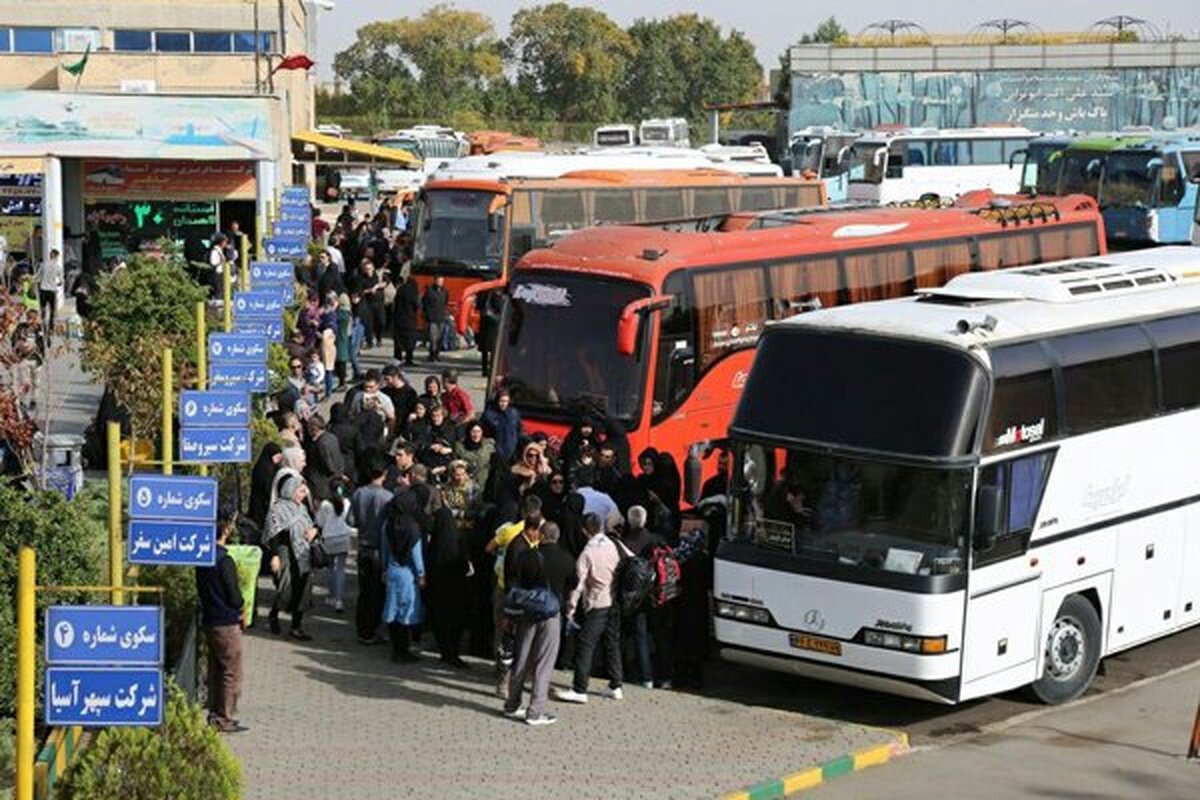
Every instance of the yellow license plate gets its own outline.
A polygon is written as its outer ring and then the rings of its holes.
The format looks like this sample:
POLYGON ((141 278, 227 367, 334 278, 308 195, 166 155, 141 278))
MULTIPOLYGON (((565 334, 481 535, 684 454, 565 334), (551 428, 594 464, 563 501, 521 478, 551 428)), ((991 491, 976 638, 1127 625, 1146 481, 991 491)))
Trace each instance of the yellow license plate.
POLYGON ((835 640, 803 634, 793 633, 789 635, 791 647, 813 651, 835 656, 840 656, 842 653, 841 642, 835 640))

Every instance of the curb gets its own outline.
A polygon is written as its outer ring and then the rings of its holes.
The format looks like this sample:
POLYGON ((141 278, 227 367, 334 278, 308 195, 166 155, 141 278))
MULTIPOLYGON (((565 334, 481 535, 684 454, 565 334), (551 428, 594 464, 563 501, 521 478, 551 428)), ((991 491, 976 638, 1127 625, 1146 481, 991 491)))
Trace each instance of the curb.
POLYGON ((864 749, 832 759, 820 765, 788 774, 780 778, 767 781, 743 790, 723 795, 720 800, 767 800, 789 796, 820 785, 840 776, 883 764, 908 752, 909 748, 908 737, 905 733, 893 732, 894 741, 864 749))

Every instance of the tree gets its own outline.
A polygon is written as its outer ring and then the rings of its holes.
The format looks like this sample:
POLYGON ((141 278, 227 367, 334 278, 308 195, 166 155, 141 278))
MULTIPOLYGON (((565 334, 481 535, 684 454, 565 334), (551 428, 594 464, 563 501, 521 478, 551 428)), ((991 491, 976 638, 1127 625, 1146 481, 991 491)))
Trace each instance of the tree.
POLYGON ((679 116, 698 121, 702 120, 704 103, 735 103, 757 99, 761 91, 763 70, 755 55, 754 47, 744 35, 736 30, 724 36, 718 25, 710 19, 689 13, 662 19, 638 19, 628 30, 636 48, 626 76, 624 95, 627 116, 632 119, 662 116, 679 116))
POLYGON ((558 2, 520 10, 514 15, 506 48, 519 90, 531 100, 543 117, 567 122, 616 120, 623 108, 620 96, 626 70, 634 49, 631 37, 601 11, 558 2))
POLYGON ((207 296, 206 290, 196 285, 185 272, 182 257, 169 249, 161 255, 135 255, 129 259, 128 266, 101 278, 93 302, 93 310, 86 324, 82 362, 85 369, 106 383, 115 393, 117 400, 129 410, 134 434, 140 438, 153 437, 159 430, 161 420, 162 386, 161 359, 164 348, 173 348, 176 380, 182 384, 194 375, 196 336, 195 304, 207 296))
POLYGON ((458 112, 479 112, 491 84, 503 80, 503 63, 500 46, 490 18, 476 12, 459 10, 446 5, 436 5, 419 17, 371 23, 359 29, 355 43, 335 55, 334 68, 338 77, 348 82, 361 110, 378 114, 385 120, 391 116, 436 119, 458 112))
POLYGON ((819 43, 838 45, 848 44, 850 38, 846 29, 838 22, 833 15, 820 23, 813 33, 803 35, 800 41, 802 44, 819 43))

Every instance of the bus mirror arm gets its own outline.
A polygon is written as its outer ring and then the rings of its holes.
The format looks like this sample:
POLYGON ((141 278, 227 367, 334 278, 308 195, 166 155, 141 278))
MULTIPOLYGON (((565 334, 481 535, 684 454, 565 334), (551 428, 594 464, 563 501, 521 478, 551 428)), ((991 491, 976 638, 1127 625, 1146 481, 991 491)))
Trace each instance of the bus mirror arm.
POLYGON ((977 550, 986 551, 992 548, 1003 527, 1004 515, 1003 493, 1000 487, 987 485, 981 485, 978 490, 976 512, 976 522, 974 544, 977 550))
POLYGON ((504 288, 506 284, 504 278, 472 284, 465 289, 462 298, 458 316, 455 321, 458 333, 464 335, 469 325, 469 321, 475 306, 475 299, 478 294, 504 288))
POLYGON ((1022 149, 1016 151, 1009 156, 1008 166, 1010 170, 1015 167, 1015 163, 1017 158, 1026 155, 1028 151, 1026 149, 1022 149))
POLYGON ((635 353, 640 323, 641 315, 666 307, 673 300, 673 296, 669 295, 658 294, 631 302, 622 309, 618 322, 617 341, 617 349, 622 355, 631 356, 635 353))

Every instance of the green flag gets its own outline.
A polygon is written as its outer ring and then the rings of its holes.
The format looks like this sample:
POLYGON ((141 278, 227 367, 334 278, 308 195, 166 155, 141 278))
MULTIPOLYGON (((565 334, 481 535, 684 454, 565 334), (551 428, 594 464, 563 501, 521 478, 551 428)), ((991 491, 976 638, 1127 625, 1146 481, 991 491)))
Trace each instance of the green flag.
POLYGON ((80 60, 71 64, 64 64, 63 69, 72 75, 78 77, 82 75, 87 65, 90 53, 90 42, 86 48, 84 53, 80 60))

